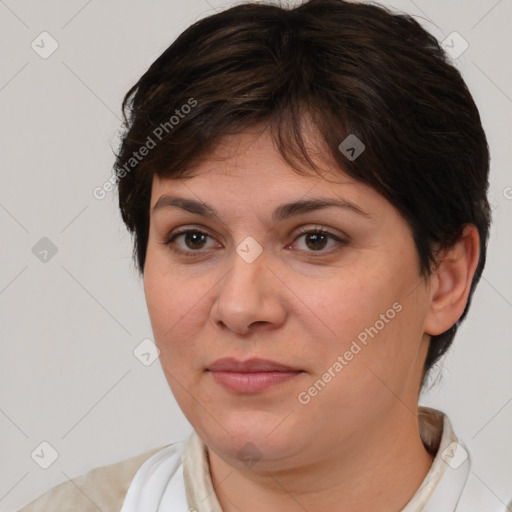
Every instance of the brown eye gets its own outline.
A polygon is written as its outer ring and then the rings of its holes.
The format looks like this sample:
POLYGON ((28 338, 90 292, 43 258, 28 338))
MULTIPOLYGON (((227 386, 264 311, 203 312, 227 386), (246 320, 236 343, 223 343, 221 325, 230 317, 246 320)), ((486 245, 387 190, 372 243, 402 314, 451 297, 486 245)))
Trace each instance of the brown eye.
POLYGON ((309 233, 304 235, 305 237, 305 242, 308 247, 313 250, 319 250, 323 249, 326 245, 328 241, 328 236, 322 233, 309 233))
POLYGON ((172 233, 164 243, 169 246, 172 251, 188 256, 195 256, 206 252, 202 249, 208 249, 207 245, 208 239, 214 240, 206 233, 196 229, 190 229, 172 233))
POLYGON ((199 249, 203 247, 205 241, 208 236, 204 233, 196 231, 189 231, 184 234, 184 241, 187 247, 191 249, 199 249))
POLYGON ((322 229, 318 229, 308 230, 306 229, 301 231, 295 240, 294 245, 299 240, 303 239, 303 248, 299 245, 298 249, 304 252, 313 253, 321 253, 318 255, 328 254, 335 250, 339 249, 340 246, 346 245, 347 242, 329 232, 322 229), (331 245, 329 247, 329 241, 331 241, 331 245), (327 248, 327 250, 323 250, 327 248))

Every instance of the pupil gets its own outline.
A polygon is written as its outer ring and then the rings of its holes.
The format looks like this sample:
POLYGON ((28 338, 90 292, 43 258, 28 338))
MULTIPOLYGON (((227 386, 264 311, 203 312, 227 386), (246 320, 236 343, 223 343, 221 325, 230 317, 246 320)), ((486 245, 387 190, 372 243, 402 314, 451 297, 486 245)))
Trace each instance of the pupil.
MULTIPOLYGON (((323 248, 325 245, 326 236, 320 233, 314 233, 316 234, 312 234, 308 235, 307 240, 309 240, 313 239, 313 246, 311 247, 310 248, 315 249, 323 248), (325 243, 319 245, 315 245, 316 241, 317 243, 319 241, 323 242, 325 243)), ((308 247, 309 247, 309 243, 308 242, 308 247)))
POLYGON ((205 241, 204 240, 205 235, 201 233, 197 232, 191 232, 186 234, 186 242, 190 249, 191 248, 197 248, 196 246, 201 243, 205 241), (190 244, 187 242, 191 241, 192 243, 190 244))

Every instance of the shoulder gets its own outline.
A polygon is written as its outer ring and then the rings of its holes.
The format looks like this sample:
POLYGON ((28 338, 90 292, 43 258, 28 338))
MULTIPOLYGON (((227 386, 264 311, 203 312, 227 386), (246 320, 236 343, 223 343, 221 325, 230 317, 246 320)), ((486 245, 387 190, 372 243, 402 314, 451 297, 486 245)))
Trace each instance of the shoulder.
POLYGON ((113 512, 121 509, 126 493, 136 473, 142 464, 152 456, 162 450, 175 449, 179 452, 179 444, 159 447, 120 462, 95 468, 84 474, 54 487, 24 507, 18 512, 49 512, 65 508, 67 512, 96 512, 100 509, 104 512, 113 512))

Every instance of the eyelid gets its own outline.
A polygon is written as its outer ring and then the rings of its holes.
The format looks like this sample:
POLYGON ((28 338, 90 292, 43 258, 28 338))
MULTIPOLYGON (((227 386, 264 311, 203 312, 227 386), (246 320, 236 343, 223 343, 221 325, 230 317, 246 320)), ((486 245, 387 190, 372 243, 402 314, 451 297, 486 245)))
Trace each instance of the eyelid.
POLYGON ((335 239, 344 239, 348 240, 349 237, 342 232, 338 230, 333 231, 338 231, 338 235, 332 232, 331 228, 322 225, 316 224, 311 225, 301 226, 298 230, 295 236, 298 236, 307 233, 316 232, 320 232, 331 237, 335 239))
MULTIPOLYGON (((338 231, 340 234, 337 235, 331 232, 331 228, 316 224, 311 224, 299 227, 294 236, 294 240, 300 235, 313 232, 321 232, 326 235, 333 237, 335 239, 344 239, 348 240, 350 238, 345 233, 338 231)), ((214 236, 210 234, 210 229, 199 225, 187 225, 179 227, 174 230, 170 234, 166 235, 166 241, 167 241, 177 235, 191 231, 196 231, 207 235, 213 238, 214 236)))

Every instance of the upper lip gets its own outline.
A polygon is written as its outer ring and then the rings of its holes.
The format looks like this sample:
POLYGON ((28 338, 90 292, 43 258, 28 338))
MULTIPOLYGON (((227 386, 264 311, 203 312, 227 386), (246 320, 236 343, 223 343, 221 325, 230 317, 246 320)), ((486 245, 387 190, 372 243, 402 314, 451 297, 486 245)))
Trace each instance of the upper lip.
POLYGON ((286 365, 282 364, 275 361, 257 358, 253 358, 243 361, 238 360, 229 356, 228 358, 222 358, 215 361, 210 365, 208 366, 207 370, 212 371, 241 372, 239 373, 248 372, 268 372, 272 371, 283 372, 298 372, 302 370, 286 365))

